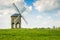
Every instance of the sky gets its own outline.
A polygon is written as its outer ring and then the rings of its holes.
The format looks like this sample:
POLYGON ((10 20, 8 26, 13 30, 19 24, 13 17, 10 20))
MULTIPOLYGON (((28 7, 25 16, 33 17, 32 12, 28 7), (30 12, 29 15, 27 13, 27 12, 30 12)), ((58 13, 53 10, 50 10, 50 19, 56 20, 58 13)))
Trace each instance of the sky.
POLYGON ((13 13, 18 13, 15 8, 14 9, 13 3, 15 3, 22 15, 26 20, 28 23, 28 24, 25 23, 23 19, 21 19, 22 24, 21 25, 22 28, 49 28, 47 27, 53 28, 53 26, 60 27, 60 0, 0 0, 0 29, 11 28, 11 15, 15 14, 13 13), (21 11, 25 8, 24 12, 21 11))

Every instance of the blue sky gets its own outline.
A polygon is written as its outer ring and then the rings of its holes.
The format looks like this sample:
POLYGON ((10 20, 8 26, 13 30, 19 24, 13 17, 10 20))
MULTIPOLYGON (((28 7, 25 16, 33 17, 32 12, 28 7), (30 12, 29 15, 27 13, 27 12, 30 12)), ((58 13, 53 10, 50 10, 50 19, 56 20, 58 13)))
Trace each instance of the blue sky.
POLYGON ((53 26, 60 27, 60 0, 1 0, 0 3, 0 28, 10 28, 11 24, 11 21, 10 16, 15 13, 17 12, 13 6, 12 3, 15 3, 18 8, 19 8, 20 12, 21 12, 21 11, 25 6, 26 10, 22 13, 21 13, 22 15, 22 17, 23 15, 26 20, 27 20, 28 24, 28 25, 25 23, 23 19, 22 20, 22 26, 21 24, 22 28, 40 28, 44 27, 45 28, 49 27, 52 28, 53 26))

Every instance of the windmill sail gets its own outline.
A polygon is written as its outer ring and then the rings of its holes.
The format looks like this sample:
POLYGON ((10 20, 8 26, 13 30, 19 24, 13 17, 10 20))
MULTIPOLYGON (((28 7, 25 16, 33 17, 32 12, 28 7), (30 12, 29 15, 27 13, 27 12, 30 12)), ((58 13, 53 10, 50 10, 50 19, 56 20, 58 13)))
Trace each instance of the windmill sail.
MULTIPOLYGON (((13 2, 13 5, 16 9, 18 11, 19 15, 16 19, 15 22, 16 22, 18 18, 19 20, 19 17, 22 17, 24 20, 26 24, 28 24, 24 17, 22 16, 19 10, 15 4, 13 2)), ((25 10, 25 9, 24 8, 24 10, 25 10)))
POLYGON ((24 6, 23 9, 22 8, 21 13, 23 13, 26 9, 24 6))
POLYGON ((23 16, 21 16, 25 22, 27 25, 28 23, 23 16))

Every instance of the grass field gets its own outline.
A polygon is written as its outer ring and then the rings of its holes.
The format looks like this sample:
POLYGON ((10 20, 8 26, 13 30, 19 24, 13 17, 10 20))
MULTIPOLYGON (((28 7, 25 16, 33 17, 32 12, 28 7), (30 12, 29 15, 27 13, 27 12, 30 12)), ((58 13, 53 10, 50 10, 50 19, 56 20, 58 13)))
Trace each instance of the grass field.
POLYGON ((40 29, 34 28, 36 29, 0 29, 0 40, 60 40, 60 29, 40 29))

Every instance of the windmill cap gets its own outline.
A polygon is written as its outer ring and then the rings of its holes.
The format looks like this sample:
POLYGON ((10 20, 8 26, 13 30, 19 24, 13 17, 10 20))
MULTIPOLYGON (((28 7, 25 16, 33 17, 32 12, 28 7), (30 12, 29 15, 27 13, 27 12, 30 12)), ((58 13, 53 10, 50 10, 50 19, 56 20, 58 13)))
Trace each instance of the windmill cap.
POLYGON ((16 17, 20 15, 16 13, 15 13, 12 15, 10 16, 12 17, 16 17))

